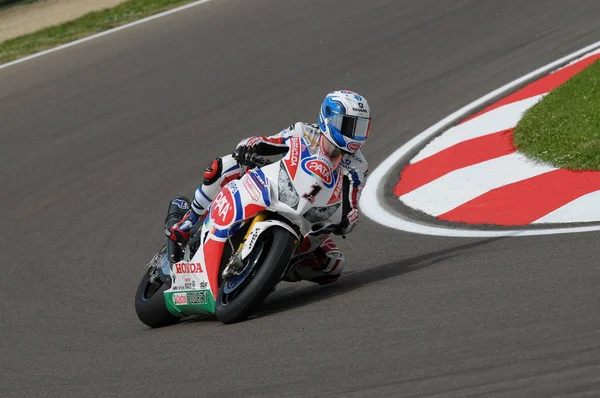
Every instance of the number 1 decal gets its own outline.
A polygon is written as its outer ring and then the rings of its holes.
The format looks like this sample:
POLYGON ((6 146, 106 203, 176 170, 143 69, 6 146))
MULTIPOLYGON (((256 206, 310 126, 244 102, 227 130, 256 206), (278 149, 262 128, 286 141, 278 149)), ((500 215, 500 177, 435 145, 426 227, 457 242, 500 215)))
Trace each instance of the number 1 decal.
POLYGON ((314 203, 315 199, 315 197, 322 189, 322 187, 317 184, 313 184, 311 188, 311 191, 304 194, 302 197, 308 200, 309 202, 314 203))

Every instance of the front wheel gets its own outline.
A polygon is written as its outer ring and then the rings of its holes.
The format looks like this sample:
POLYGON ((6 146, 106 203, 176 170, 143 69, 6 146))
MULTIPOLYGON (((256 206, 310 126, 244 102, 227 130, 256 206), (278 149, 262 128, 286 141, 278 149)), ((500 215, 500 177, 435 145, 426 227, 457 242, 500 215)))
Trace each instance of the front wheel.
POLYGON ((274 226, 261 234, 258 239, 252 252, 245 261, 252 261, 256 263, 251 266, 250 273, 244 278, 244 282, 234 289, 228 289, 228 281, 224 281, 220 284, 215 307, 215 315, 217 319, 226 324, 243 321, 263 302, 280 280, 287 267, 295 249, 295 237, 288 231, 281 227, 274 226))
POLYGON ((136 313, 141 322, 153 328, 167 326, 177 323, 179 318, 170 313, 166 306, 163 292, 169 289, 171 284, 170 276, 160 274, 161 264, 168 263, 166 247, 164 247, 153 259, 151 264, 144 274, 136 292, 135 301, 135 307, 136 313))

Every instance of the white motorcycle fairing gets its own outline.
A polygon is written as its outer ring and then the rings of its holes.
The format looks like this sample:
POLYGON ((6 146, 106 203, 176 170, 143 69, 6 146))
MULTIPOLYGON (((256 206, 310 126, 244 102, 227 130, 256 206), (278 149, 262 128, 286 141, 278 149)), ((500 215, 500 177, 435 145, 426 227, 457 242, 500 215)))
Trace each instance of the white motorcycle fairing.
POLYGON ((183 261, 173 266, 171 272, 173 287, 165 292, 165 300, 183 314, 214 311, 214 302, 217 297, 223 250, 228 240, 247 222, 252 221, 239 250, 241 259, 246 259, 252 251, 259 236, 274 226, 283 228, 302 240, 295 254, 307 253, 315 250, 332 231, 333 226, 341 222, 342 214, 343 176, 338 158, 335 166, 328 157, 322 156, 305 138, 289 137, 289 149, 282 159, 271 164, 249 171, 238 180, 233 180, 223 187, 213 201, 201 229, 200 247, 190 260, 188 252, 183 261), (202 294, 202 305, 177 304, 170 295, 188 290, 189 285, 180 285, 176 282, 199 279, 191 291, 204 289, 210 292, 209 300, 202 294), (192 269, 185 266, 176 267, 180 264, 194 264, 194 273, 178 272, 192 269), (268 218, 271 213, 278 213, 278 218, 268 218))

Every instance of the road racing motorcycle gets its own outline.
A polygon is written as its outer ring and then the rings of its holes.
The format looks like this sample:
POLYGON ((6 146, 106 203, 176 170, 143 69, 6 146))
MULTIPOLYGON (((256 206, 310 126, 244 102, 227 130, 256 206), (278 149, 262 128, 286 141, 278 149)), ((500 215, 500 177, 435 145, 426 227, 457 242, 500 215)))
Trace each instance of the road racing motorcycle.
MULTIPOLYGON (((181 247, 169 240, 149 263, 137 290, 135 300, 136 313, 142 322, 151 327, 161 327, 176 323, 182 319, 199 315, 213 315, 224 324, 242 321, 251 315, 299 260, 318 247, 342 220, 343 173, 337 156, 337 165, 308 142, 307 138, 289 137, 289 149, 280 160, 271 163, 253 154, 242 177, 225 185, 216 196, 205 219, 194 226, 190 239, 181 247)), ((175 224, 189 209, 190 201, 179 195, 169 205, 169 215, 178 214, 170 224, 175 224)))

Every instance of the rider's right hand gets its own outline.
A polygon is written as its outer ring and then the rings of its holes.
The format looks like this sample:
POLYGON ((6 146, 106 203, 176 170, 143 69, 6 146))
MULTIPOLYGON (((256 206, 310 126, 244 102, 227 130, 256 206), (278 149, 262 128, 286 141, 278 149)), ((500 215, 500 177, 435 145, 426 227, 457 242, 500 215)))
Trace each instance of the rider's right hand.
POLYGON ((165 235, 172 241, 178 243, 183 243, 189 239, 191 234, 191 229, 193 225, 190 219, 190 212, 188 212, 181 220, 172 226, 165 229, 165 235))

